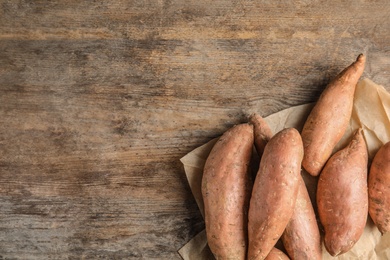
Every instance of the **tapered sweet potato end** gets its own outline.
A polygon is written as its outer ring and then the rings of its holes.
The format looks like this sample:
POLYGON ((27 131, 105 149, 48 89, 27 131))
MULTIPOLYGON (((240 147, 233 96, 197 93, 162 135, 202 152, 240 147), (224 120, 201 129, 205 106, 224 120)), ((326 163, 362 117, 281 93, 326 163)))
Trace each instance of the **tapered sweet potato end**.
POLYGON ((319 175, 323 167, 324 166, 320 163, 312 159, 305 158, 305 157, 307 153, 305 153, 304 156, 304 158, 302 162, 302 166, 311 176, 315 176, 314 177, 319 175))
POLYGON ((336 257, 343 254, 347 252, 355 245, 356 241, 354 240, 342 240, 337 237, 332 236, 332 237, 325 235, 325 239, 324 241, 325 247, 327 251, 331 256, 336 257))
POLYGON ((362 53, 360 53, 357 58, 356 61, 357 62, 365 63, 366 61, 366 56, 362 53))
POLYGON ((266 145, 273 135, 272 131, 269 126, 265 119, 258 114, 256 113, 252 113, 249 118, 249 122, 253 125, 254 129, 254 142, 258 155, 261 157, 264 151, 264 149, 266 145))

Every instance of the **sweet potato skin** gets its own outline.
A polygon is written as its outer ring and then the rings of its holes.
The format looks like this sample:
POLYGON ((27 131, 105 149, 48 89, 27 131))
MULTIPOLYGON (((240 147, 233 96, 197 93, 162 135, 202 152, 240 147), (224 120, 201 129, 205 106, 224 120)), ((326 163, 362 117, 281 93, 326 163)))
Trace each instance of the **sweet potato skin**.
POLYGON ((258 114, 255 113, 251 115, 249 119, 250 123, 254 126, 254 141, 257 153, 261 159, 261 157, 264 151, 264 149, 266 145, 273 135, 272 131, 267 123, 264 118, 263 118, 258 114))
POLYGON ((336 78, 329 83, 319 98, 308 117, 301 133, 305 151, 302 165, 308 173, 314 176, 318 176, 320 172, 331 155, 335 146, 342 137, 346 130, 352 113, 353 101, 356 85, 364 70, 365 62, 365 56, 360 53, 355 62, 342 71, 336 78))
POLYGON ((387 142, 381 147, 375 155, 373 159, 372 163, 370 167, 370 171, 368 180, 369 202, 369 213, 372 219, 379 230, 383 234, 384 234, 390 231, 390 142, 387 142))
POLYGON ((290 259, 285 253, 278 249, 274 247, 270 252, 266 258, 264 259, 267 260, 288 260, 290 259))
POLYGON ((248 168, 253 148, 253 126, 248 124, 241 124, 233 127, 225 132, 213 147, 206 161, 202 181, 202 194, 204 202, 206 232, 208 244, 216 259, 245 259, 247 250, 247 224, 248 220, 247 216, 252 185, 252 180, 248 168))
POLYGON ((335 153, 328 161, 320 175, 318 184, 317 195, 317 200, 319 216, 325 232, 324 243, 327 250, 333 257, 344 253, 350 250, 359 239, 363 232, 366 224, 368 213, 368 201, 367 180, 368 156, 367 147, 360 128, 354 135, 347 147, 335 153))
POLYGON ((297 198, 293 214, 282 236, 282 240, 285 248, 290 258, 298 260, 317 260, 322 259, 321 239, 315 213, 306 187, 302 177, 300 177, 297 198))
POLYGON ((252 195, 250 201, 248 231, 249 238, 248 255, 248 259, 265 259, 278 240, 281 236, 291 217, 294 209, 298 190, 298 184, 303 154, 303 144, 299 132, 293 128, 288 128, 279 132, 272 137, 265 147, 253 188, 252 195))

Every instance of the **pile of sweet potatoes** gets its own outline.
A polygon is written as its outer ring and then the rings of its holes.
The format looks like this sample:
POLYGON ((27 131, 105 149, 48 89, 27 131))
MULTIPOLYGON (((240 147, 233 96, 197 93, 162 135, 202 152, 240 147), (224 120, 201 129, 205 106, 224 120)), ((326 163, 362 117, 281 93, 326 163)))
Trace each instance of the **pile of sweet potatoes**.
POLYGON ((244 123, 234 126, 222 135, 212 149, 206 161, 202 179, 202 194, 204 202, 206 233, 209 246, 216 259, 321 259, 322 240, 327 251, 333 256, 342 254, 350 250, 359 239, 362 234, 369 214, 382 234, 390 230, 390 141, 377 152, 369 171, 367 148, 362 129, 357 129, 346 147, 338 151, 334 151, 336 145, 344 134, 351 116, 355 87, 364 70, 365 56, 360 54, 356 61, 342 71, 325 89, 309 115, 301 132, 293 128, 286 128, 274 134, 261 116, 254 114, 244 123), (317 208, 314 208, 301 174, 301 170, 306 170, 310 175, 317 176, 318 183, 316 196, 317 208), (254 152, 260 159, 257 172, 254 176, 250 167, 254 152), (321 238, 320 228, 324 233, 324 239, 321 238), (281 251, 275 247, 280 247, 280 241, 283 246, 281 251), (315 210, 318 212, 319 222, 316 217, 315 210))

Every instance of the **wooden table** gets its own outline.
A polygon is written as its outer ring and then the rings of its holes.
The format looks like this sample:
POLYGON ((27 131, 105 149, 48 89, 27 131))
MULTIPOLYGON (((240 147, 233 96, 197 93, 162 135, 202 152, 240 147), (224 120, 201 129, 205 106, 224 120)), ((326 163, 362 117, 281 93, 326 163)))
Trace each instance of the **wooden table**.
POLYGON ((390 2, 386 0, 370 1, 230 1, 226 0, 154 1, 26 1, 0 0, 0 259, 181 259, 176 251, 204 228, 204 223, 188 185, 180 158, 233 125, 246 120, 246 115, 257 106, 261 107, 259 114, 265 116, 292 106, 315 101, 328 82, 363 51, 368 57, 364 75, 390 91, 390 2))

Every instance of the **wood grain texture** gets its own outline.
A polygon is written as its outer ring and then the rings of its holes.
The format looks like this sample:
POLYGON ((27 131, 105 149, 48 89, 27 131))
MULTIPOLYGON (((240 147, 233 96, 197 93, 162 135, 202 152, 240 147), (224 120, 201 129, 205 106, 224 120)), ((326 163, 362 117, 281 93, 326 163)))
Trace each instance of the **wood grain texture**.
POLYGON ((180 259, 177 250, 204 228, 203 220, 192 196, 179 159, 193 149, 217 136, 233 125, 246 120, 246 116, 260 106, 260 116, 266 116, 282 109, 316 100, 326 84, 361 52, 367 54, 366 76, 390 90, 390 2, 384 0, 351 2, 335 1, 197 1, 161 0, 139 1, 52 1, 0 0, 0 259, 180 259))

